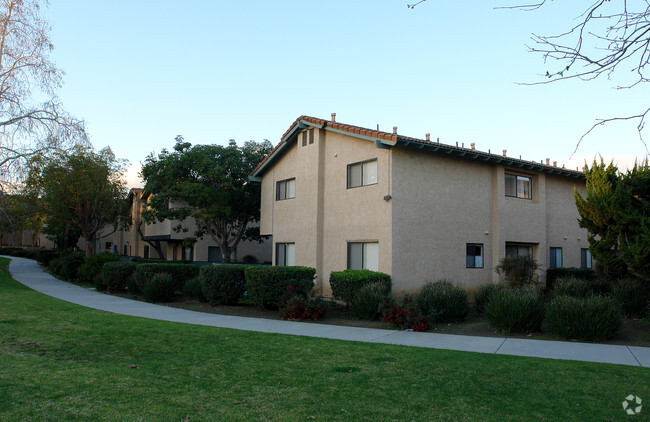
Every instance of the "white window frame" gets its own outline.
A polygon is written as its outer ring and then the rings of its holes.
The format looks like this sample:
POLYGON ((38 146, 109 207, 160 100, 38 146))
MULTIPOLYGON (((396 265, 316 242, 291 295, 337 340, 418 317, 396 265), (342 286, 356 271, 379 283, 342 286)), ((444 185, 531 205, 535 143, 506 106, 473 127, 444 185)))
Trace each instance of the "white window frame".
POLYGON ((350 164, 347 165, 347 189, 356 188, 366 186, 378 184, 378 162, 377 157, 373 159, 367 160, 350 164), (360 171, 359 180, 358 182, 353 182, 352 172, 356 170, 360 171))
POLYGON ((276 182, 276 201, 291 199, 295 198, 296 194, 296 178, 289 178, 276 182))

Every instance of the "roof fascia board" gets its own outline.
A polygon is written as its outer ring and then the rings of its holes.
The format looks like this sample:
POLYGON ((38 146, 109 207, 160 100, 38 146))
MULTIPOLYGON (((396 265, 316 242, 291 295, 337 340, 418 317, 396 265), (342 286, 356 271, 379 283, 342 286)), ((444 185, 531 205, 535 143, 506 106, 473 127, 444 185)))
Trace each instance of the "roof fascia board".
POLYGON ((386 149, 395 146, 396 142, 369 136, 355 133, 343 130, 332 128, 328 126, 325 126, 325 130, 353 137, 374 142, 378 148, 386 149))

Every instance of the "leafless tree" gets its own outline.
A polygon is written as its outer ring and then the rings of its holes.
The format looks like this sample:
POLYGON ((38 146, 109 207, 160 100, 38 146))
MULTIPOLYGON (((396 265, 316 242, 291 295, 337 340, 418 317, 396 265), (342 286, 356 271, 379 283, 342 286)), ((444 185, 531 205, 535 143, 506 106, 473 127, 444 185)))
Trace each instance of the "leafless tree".
MULTIPOLYGON (((545 84, 569 79, 592 80, 603 76, 614 81, 614 75, 623 82, 614 86, 618 89, 631 89, 650 81, 649 69, 650 55, 650 0, 592 0, 567 31, 553 35, 532 35, 532 44, 528 46, 531 52, 541 54, 549 68, 544 74, 545 80, 528 84, 545 84)), ((635 115, 600 119, 582 136, 576 146, 576 150, 584 138, 596 128, 609 122, 625 120, 637 122, 637 129, 641 140, 647 149, 647 145, 643 138, 643 129, 650 112, 650 105, 635 115)), ((541 0, 534 3, 497 7, 501 9, 517 9, 527 11, 533 11, 546 7, 553 7, 549 0, 541 0)), ((407 6, 412 8, 423 1, 407 6)))
POLYGON ((74 118, 64 111, 55 92, 61 86, 63 72, 55 67, 49 56, 53 48, 48 36, 50 28, 41 17, 41 3, 45 4, 45 0, 0 0, 0 184, 4 185, 20 178, 25 161, 36 154, 52 150, 65 149, 76 143, 88 143, 83 122, 74 118))

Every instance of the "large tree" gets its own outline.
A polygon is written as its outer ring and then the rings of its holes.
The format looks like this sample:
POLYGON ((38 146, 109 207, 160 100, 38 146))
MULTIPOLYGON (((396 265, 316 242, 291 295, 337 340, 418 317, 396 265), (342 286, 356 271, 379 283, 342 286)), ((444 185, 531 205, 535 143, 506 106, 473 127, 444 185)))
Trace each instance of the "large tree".
POLYGON ((260 205, 260 184, 248 182, 248 175, 271 150, 273 146, 267 141, 257 143, 252 141, 246 142, 240 148, 232 139, 228 146, 212 145, 191 145, 178 135, 173 151, 164 150, 157 156, 149 155, 140 173, 145 183, 145 195, 151 194, 147 209, 142 215, 149 222, 171 220, 179 223, 176 227, 176 231, 187 231, 188 222, 193 221, 197 227, 188 239, 210 236, 220 249, 225 260, 230 258, 241 240, 260 240, 259 231, 248 224, 259 221, 260 205))
POLYGON ((83 122, 72 117, 64 111, 55 93, 62 83, 62 73, 50 59, 49 55, 53 48, 48 36, 50 28, 40 15, 42 0, 3 0, 0 4, 0 186, 4 191, 8 191, 7 185, 22 177, 24 165, 31 156, 68 148, 74 144, 87 142, 83 122))
POLYGON ((82 147, 75 147, 71 153, 59 153, 52 157, 37 156, 30 161, 30 170, 26 184, 28 193, 42 209, 47 216, 45 223, 46 228, 64 232, 77 231, 86 241, 86 254, 96 253, 97 240, 113 233, 122 225, 129 224, 126 183, 124 179, 125 161, 116 158, 109 147, 98 152, 82 147))
POLYGON ((650 280, 650 169, 647 162, 637 166, 623 174, 611 163, 607 165, 602 162, 594 162, 591 168, 586 169, 587 193, 584 198, 575 190, 576 204, 581 218, 578 223, 589 231, 590 250, 606 275, 616 278, 625 276, 629 272, 646 280, 650 280))

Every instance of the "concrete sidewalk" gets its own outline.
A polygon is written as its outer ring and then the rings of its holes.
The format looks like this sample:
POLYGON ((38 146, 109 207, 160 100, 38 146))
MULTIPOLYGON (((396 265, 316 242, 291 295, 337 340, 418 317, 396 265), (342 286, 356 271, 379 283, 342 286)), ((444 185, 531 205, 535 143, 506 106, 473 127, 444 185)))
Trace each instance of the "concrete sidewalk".
POLYGON ((584 361, 650 367, 650 348, 629 346, 492 337, 484 337, 362 328, 243 317, 203 313, 147 303, 99 293, 76 285, 61 281, 44 272, 34 260, 12 257, 6 257, 12 259, 9 268, 13 278, 28 287, 47 295, 84 306, 119 314, 175 322, 262 332, 356 341, 497 354, 584 361))

